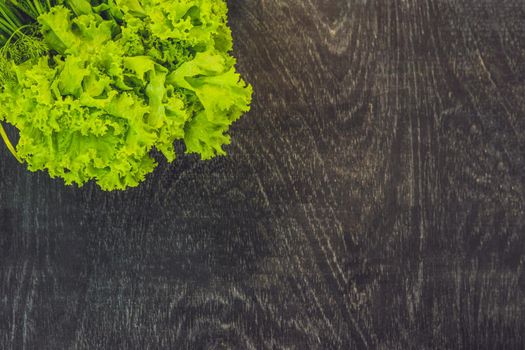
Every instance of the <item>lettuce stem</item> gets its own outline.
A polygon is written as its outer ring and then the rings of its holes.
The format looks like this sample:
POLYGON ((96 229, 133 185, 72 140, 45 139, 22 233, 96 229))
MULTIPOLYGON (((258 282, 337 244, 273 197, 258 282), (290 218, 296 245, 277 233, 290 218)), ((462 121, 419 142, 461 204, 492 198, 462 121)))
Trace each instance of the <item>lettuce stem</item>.
POLYGON ((23 162, 16 152, 15 148, 10 141, 1 123, 0 124, 0 135, 4 141, 6 145, 9 150, 17 160, 18 162, 23 163, 23 162))

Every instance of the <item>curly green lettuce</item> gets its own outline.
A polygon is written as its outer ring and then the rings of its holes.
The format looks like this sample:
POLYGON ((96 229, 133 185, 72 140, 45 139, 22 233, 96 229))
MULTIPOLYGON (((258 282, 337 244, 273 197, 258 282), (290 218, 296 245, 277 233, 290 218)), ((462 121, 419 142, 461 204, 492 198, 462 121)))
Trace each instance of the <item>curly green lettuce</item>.
POLYGON ((47 170, 50 176, 63 178, 67 184, 83 184, 93 179, 103 190, 124 189, 138 185, 157 165, 151 154, 154 147, 171 162, 175 159, 174 140, 182 140, 188 153, 196 153, 204 160, 226 154, 222 147, 231 141, 227 132, 232 123, 249 110, 253 88, 244 82, 235 70, 235 60, 229 53, 232 49, 232 38, 227 22, 227 8, 224 1, 204 0, 111 0, 96 3, 83 0, 70 0, 54 7, 37 17, 42 39, 48 49, 47 53, 23 61, 9 60, 9 76, 3 78, 0 93, 0 118, 18 128, 20 137, 15 151, 31 171, 47 170))

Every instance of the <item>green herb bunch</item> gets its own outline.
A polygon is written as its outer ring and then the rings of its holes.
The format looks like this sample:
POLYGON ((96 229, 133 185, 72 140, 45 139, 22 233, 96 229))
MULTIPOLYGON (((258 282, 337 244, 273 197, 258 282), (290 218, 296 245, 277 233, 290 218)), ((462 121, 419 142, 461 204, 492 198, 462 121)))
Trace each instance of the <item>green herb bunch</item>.
POLYGON ((15 126, 21 135, 15 150, 0 126, 0 133, 15 156, 32 171, 47 170, 51 177, 62 177, 67 184, 81 184, 94 179, 103 190, 123 189, 138 185, 157 165, 150 153, 154 147, 170 161, 175 159, 174 140, 182 140, 188 153, 198 153, 203 160, 225 154, 222 146, 231 142, 227 132, 231 124, 249 109, 252 91, 235 70, 235 60, 229 53, 232 49, 232 38, 227 22, 227 8, 224 0, 0 0, 0 119, 15 126))

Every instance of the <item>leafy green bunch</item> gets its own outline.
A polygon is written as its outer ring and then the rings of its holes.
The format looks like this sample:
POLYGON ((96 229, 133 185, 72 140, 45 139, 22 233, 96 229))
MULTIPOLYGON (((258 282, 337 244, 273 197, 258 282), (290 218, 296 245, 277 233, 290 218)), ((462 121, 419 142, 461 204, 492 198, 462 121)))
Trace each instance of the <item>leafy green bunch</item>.
POLYGON ((235 60, 229 53, 232 49, 232 38, 227 22, 227 7, 223 0, 55 0, 18 2, 14 0, 0 0, 0 42, 3 46, 0 57, 0 119, 17 127, 20 137, 14 154, 32 171, 47 170, 51 177, 62 177, 67 184, 82 184, 93 179, 104 190, 124 189, 138 185, 157 165, 150 153, 155 147, 171 162, 175 159, 174 140, 182 140, 188 153, 198 153, 203 160, 225 154, 222 146, 231 142, 227 132, 231 124, 249 109, 252 91, 235 70, 235 60))

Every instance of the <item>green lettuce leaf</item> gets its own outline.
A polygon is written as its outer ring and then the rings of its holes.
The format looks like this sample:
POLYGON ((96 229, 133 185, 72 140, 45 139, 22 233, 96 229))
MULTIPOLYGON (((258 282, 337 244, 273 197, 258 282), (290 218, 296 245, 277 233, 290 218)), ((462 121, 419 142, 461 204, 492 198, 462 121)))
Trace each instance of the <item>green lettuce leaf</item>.
POLYGON ((22 63, 10 63, 10 78, 2 80, 0 88, 0 118, 17 127, 21 136, 15 151, 31 171, 46 170, 53 177, 63 178, 67 184, 81 185, 93 179, 104 190, 124 189, 138 185, 157 165, 150 153, 157 148, 171 163, 176 157, 173 145, 175 140, 182 140, 188 153, 197 153, 203 160, 226 154, 222 147, 231 142, 227 132, 232 123, 249 110, 253 89, 244 82, 235 70, 235 59, 229 55, 232 45, 231 33, 227 25, 227 8, 224 1, 198 0, 105 0, 93 7, 85 0, 66 0, 38 17, 41 34, 50 51, 38 58, 32 58, 22 63))

